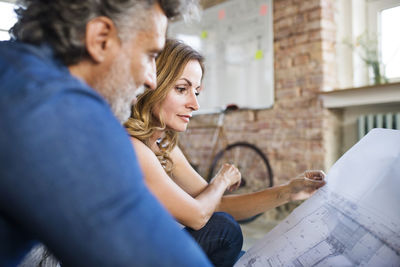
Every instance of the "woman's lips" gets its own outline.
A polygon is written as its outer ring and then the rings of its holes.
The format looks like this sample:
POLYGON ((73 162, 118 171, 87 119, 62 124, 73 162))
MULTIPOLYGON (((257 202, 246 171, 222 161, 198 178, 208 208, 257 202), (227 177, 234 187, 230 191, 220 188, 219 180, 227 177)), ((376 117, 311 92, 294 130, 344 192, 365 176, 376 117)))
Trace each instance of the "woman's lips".
POLYGON ((187 123, 188 123, 191 117, 190 115, 178 115, 181 119, 187 123))

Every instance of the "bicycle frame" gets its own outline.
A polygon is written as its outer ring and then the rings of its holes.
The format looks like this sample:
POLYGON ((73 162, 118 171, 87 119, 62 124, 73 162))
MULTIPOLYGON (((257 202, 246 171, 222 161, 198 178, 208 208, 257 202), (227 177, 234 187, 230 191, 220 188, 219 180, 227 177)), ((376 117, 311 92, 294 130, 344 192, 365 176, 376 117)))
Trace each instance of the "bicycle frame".
MULTIPOLYGON (((206 166, 211 166, 212 163, 215 156, 217 152, 217 145, 219 140, 223 139, 224 141, 222 148, 224 148, 228 143, 226 135, 224 129, 224 123, 225 113, 223 110, 219 115, 218 120, 214 134, 212 139, 211 144, 212 149, 209 164, 206 166)), ((209 177, 210 173, 209 174, 210 170, 208 169, 205 177, 209 177)))

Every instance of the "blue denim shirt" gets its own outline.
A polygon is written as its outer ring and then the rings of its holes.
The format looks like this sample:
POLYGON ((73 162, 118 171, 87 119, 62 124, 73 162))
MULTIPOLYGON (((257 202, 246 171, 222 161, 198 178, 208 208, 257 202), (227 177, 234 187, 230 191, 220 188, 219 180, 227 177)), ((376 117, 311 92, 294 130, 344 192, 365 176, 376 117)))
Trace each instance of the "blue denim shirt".
POLYGON ((113 115, 108 105, 99 94, 82 82, 70 75, 68 68, 54 58, 49 46, 34 46, 16 42, 0 42, 0 266, 12 266, 18 263, 36 240, 42 242, 67 266, 208 266, 209 262, 194 241, 178 227, 171 216, 166 212, 145 187, 135 154, 126 132, 113 115))

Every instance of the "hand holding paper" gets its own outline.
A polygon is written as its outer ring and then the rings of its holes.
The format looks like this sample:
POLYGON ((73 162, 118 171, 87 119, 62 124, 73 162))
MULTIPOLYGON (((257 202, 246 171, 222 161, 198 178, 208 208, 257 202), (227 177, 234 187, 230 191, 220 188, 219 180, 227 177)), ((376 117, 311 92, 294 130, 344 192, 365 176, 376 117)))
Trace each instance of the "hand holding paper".
POLYGON ((289 193, 289 201, 303 200, 308 198, 315 193, 317 189, 325 185, 325 173, 321 170, 309 170, 304 172, 304 173, 293 179, 288 183, 289 193))

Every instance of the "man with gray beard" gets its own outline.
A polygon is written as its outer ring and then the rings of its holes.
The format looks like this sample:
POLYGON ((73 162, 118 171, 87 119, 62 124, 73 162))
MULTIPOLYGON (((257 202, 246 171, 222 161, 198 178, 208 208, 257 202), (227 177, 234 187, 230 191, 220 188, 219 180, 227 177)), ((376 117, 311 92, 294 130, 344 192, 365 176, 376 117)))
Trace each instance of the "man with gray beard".
POLYGON ((143 85, 137 85, 133 76, 131 75, 129 66, 130 62, 128 55, 127 50, 123 50, 115 59, 110 68, 110 71, 106 73, 104 77, 100 77, 99 81, 96 81, 93 87, 98 89, 108 101, 115 116, 119 119, 122 124, 130 117, 132 101, 135 101, 137 95, 143 90, 140 89, 146 87, 143 85), (135 86, 139 86, 139 88, 135 88, 135 86))
POLYGON ((147 190, 130 141, 121 123, 129 117, 136 90, 144 86, 152 89, 156 88, 155 58, 164 46, 167 19, 184 13, 191 0, 27 0, 22 3, 23 7, 17 10, 18 22, 11 30, 12 41, 0 42, 0 203, 0 266, 15 266, 32 247, 41 242, 66 266, 209 266, 209 262, 201 250, 186 233, 182 231, 172 218, 147 190))

